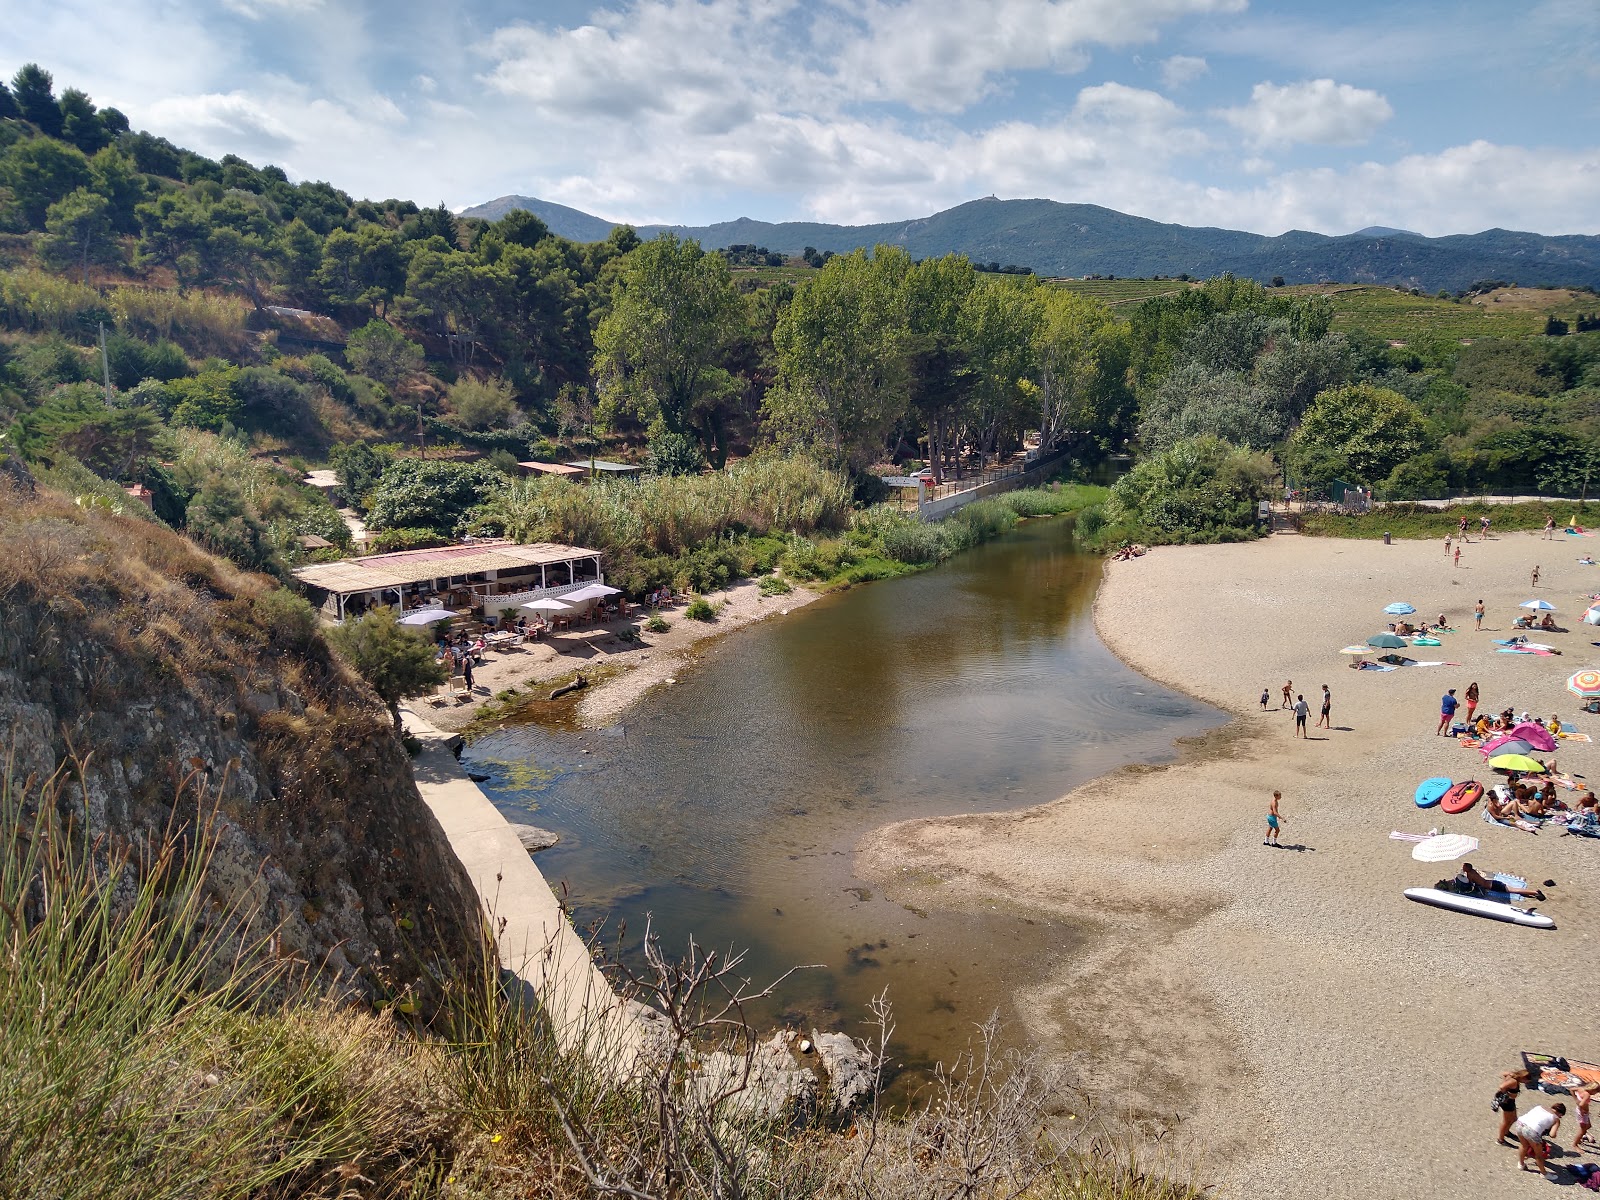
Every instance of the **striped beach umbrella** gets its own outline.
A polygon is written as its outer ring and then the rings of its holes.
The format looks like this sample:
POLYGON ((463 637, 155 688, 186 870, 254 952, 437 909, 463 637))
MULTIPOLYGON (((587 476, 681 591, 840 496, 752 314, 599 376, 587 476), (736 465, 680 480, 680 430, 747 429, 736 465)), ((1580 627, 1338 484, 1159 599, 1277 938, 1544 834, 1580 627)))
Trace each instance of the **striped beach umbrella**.
POLYGON ((1384 612, 1391 615, 1408 615, 1413 613, 1417 610, 1413 606, 1405 602, 1395 602, 1388 605, 1384 608, 1384 612))
POLYGON ((1569 691, 1580 698, 1586 700, 1600 697, 1600 670, 1591 668, 1578 671, 1568 679, 1566 686, 1569 691))
POLYGON ((1545 600, 1536 598, 1525 601, 1519 606, 1537 611, 1555 611, 1555 606, 1551 603, 1545 600))

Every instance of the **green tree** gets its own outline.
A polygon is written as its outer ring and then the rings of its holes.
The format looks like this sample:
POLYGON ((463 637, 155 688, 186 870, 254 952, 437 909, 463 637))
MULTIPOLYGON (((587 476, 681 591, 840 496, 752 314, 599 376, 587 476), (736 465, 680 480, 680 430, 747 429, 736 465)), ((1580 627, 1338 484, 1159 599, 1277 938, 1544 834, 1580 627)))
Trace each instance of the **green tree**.
POLYGON ((609 309, 597 327, 595 373, 604 415, 628 414, 649 426, 659 420, 668 433, 696 436, 713 465, 720 468, 727 458, 724 405, 737 388, 723 364, 742 309, 723 256, 703 251, 697 242, 664 233, 631 253, 620 276, 609 309))
POLYGON ((486 464, 407 459, 389 465, 368 497, 368 525, 375 530, 426 529, 444 536, 453 535, 471 510, 506 485, 505 476, 486 464))
POLYGON ((47 136, 54 138, 61 136, 63 116, 54 96, 52 75, 34 63, 27 63, 13 77, 11 91, 23 119, 31 123, 47 136))
POLYGON ((1384 480, 1397 465, 1423 451, 1427 441, 1422 415, 1408 399, 1392 390, 1362 383, 1331 389, 1318 395, 1307 411, 1290 444, 1291 462, 1337 462, 1345 481, 1367 485, 1384 480))
POLYGON ((1126 380, 1129 357, 1129 326, 1114 319, 1107 308, 1096 300, 1058 288, 1039 288, 1034 293, 1042 315, 1035 334, 1033 379, 1040 420, 1041 446, 1052 447, 1068 432, 1080 433, 1107 452, 1119 446, 1127 434, 1135 404, 1126 380))
POLYGON ((0 120, 13 120, 21 117, 21 110, 17 103, 15 98, 8 86, 0 80, 0 120))
POLYGON ((121 234, 136 234, 140 228, 136 208, 147 196, 146 182, 132 158, 114 147, 107 147, 94 155, 90 162, 92 190, 108 200, 108 216, 115 231, 121 234))
POLYGON ((15 200, 32 229, 43 229, 49 207, 78 189, 93 186, 93 177, 87 158, 76 148, 45 138, 30 138, 14 144, 0 160, 0 182, 11 188, 15 200))
POLYGON ((61 137, 75 146, 86 155, 92 156, 111 143, 112 138, 95 106, 87 94, 76 88, 69 88, 62 94, 58 105, 62 118, 61 137))
POLYGON ((354 442, 335 447, 332 453, 332 464, 339 477, 339 492, 345 502, 360 512, 366 513, 368 496, 378 483, 383 473, 394 460, 393 449, 382 445, 374 446, 364 442, 354 442))
POLYGON ((374 225, 363 225, 355 233, 339 228, 330 232, 321 247, 321 261, 314 278, 332 304, 348 307, 364 307, 370 312, 382 312, 406 284, 406 266, 402 253, 402 241, 396 233, 374 225))
POLYGON ((913 264, 905 279, 907 327, 906 360, 910 404, 925 429, 934 483, 943 483, 945 459, 962 415, 966 412, 974 384, 964 320, 964 303, 977 281, 972 264, 963 256, 953 254, 913 264))
POLYGON ((79 272, 81 282, 87 284, 90 265, 116 261, 116 246, 110 214, 110 202, 103 196, 86 188, 79 188, 51 206, 47 211, 45 226, 49 234, 42 247, 46 256, 58 262, 72 264, 79 272))
POLYGON ((348 620, 329 634, 329 641, 372 688, 388 708, 397 733, 403 728, 399 707, 401 700, 422 695, 437 687, 447 679, 446 669, 435 661, 435 649, 422 634, 399 624, 393 609, 383 605, 354 620, 348 620))
POLYGON ((649 438, 647 453, 648 470, 655 475, 671 476, 699 474, 704 468, 705 461, 698 443, 689 436, 660 429, 649 438))
POLYGON ((405 314, 429 320, 437 334, 449 344, 452 361, 462 368, 472 367, 486 330, 504 311, 507 280, 503 272, 466 254, 441 248, 437 242, 414 251, 410 261, 403 307, 405 314))
POLYGON ((984 455, 995 455, 1004 448, 1020 444, 1020 432, 1031 406, 1031 392, 1025 382, 1034 369, 1033 345, 1041 323, 1041 313, 1032 296, 1036 286, 1029 277, 1024 280, 993 280, 972 288, 962 304, 962 319, 968 345, 974 384, 968 422, 969 440, 984 455))
POLYGON ((346 356, 350 364, 358 371, 393 388, 423 368, 424 357, 421 346, 405 338, 403 334, 385 321, 375 319, 350 334, 347 341, 346 356))
POLYGON ((862 250, 830 258, 821 269, 801 283, 773 329, 779 381, 762 402, 775 437, 787 445, 815 448, 827 460, 855 471, 864 468, 882 452, 885 438, 904 414, 907 400, 909 331, 905 302, 910 257, 898 247, 879 246, 871 255, 862 250))
POLYGON ((464 375, 449 388, 448 399, 453 416, 452 423, 463 429, 476 432, 502 428, 511 423, 517 412, 510 386, 502 379, 494 378, 480 379, 464 375))

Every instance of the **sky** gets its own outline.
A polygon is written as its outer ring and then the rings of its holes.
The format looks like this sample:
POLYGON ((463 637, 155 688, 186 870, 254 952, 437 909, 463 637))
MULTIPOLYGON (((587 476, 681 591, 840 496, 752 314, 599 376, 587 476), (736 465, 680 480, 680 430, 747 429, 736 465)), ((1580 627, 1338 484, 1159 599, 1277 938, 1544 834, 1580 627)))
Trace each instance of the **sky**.
POLYGON ((1548 233, 1600 233, 1600 0, 722 0, 58 0, 14 2, 0 29, 0 71, 34 61, 144 128, 215 158, 229 152, 370 198, 399 197, 456 209, 506 194, 536 195, 614 220, 698 225, 738 217, 861 223, 919 217, 986 195, 1091 203, 1162 221, 1278 233, 1297 228, 1335 234, 1381 224, 1435 236, 1500 227, 1548 233))

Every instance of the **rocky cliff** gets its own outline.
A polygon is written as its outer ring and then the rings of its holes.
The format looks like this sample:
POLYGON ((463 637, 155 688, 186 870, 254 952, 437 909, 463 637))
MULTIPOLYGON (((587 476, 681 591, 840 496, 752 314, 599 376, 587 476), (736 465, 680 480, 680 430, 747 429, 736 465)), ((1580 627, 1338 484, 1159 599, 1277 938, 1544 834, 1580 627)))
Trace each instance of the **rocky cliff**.
POLYGON ((481 938, 474 892, 412 782, 408 760, 377 697, 331 654, 308 607, 263 578, 242 573, 163 528, 107 513, 35 487, 24 473, 0 476, 0 768, 16 780, 68 773, 62 801, 79 827, 108 846, 144 843, 214 807, 216 853, 209 879, 216 913, 252 911, 257 931, 272 930, 275 951, 307 965, 319 984, 377 1001, 410 991, 426 1008, 441 972, 472 964, 481 938))

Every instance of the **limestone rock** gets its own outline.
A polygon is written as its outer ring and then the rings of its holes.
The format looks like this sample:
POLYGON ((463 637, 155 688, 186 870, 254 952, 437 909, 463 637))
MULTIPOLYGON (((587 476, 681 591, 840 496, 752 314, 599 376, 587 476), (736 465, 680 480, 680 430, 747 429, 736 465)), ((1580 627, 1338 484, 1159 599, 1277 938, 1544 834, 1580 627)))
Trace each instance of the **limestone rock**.
POLYGON ((511 826, 522 846, 531 854, 553 847, 559 842, 559 835, 553 832, 529 825, 514 823, 511 826))
POLYGON ((745 1057, 720 1051, 704 1056, 696 1074, 705 1102, 726 1095, 725 1104, 734 1111, 770 1121, 788 1120, 797 1123, 807 1121, 815 1110, 819 1094, 819 1079, 812 1070, 796 1062, 789 1049, 789 1034, 780 1031, 768 1041, 757 1046, 751 1056, 747 1078, 745 1057))
POLYGON ((818 1056, 828 1077, 828 1096, 835 1115, 849 1111, 859 1101, 871 1095, 876 1083, 871 1056, 864 1046, 843 1033, 825 1033, 813 1030, 812 1039, 818 1056))

